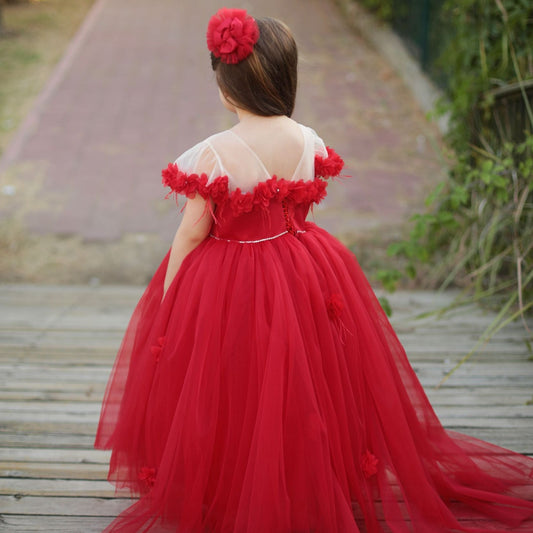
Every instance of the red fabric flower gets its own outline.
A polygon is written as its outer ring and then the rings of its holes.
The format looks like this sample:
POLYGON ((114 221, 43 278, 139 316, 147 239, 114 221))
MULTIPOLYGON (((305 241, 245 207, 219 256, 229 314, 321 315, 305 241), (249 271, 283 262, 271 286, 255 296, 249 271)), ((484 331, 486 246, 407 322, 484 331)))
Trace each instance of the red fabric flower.
POLYGON ((208 48, 215 56, 220 58, 225 63, 230 64, 234 64, 238 63, 247 57, 252 53, 254 44, 256 43, 259 37, 259 29, 255 20, 247 14, 246 10, 222 8, 209 21, 207 32, 207 44, 208 48))
POLYGON ((228 180, 227 176, 221 176, 214 179, 212 183, 207 186, 208 193, 215 203, 219 205, 225 202, 228 198, 228 180))
POLYGON ((166 339, 166 337, 162 336, 164 337, 159 337, 157 340, 157 344, 151 346, 151 352, 154 357, 156 362, 158 362, 160 357, 160 355, 166 339))
POLYGON ((140 469, 138 476, 139 480, 145 483, 146 486, 150 488, 154 486, 156 477, 156 469, 144 466, 140 469))
POLYGON ((269 205, 272 198, 276 193, 276 182, 278 181, 272 178, 264 182, 259 182, 256 187, 254 193, 254 204, 259 205, 262 207, 267 208, 269 205))
POLYGON ((323 199, 327 196, 326 195, 327 182, 321 179, 315 179, 314 183, 315 187, 314 195, 313 196, 312 201, 318 204, 323 199))
POLYGON ((252 192, 244 193, 239 189, 229 192, 228 176, 219 176, 209 183, 206 174, 188 174, 180 170, 175 163, 169 163, 167 167, 162 170, 162 182, 164 186, 169 187, 172 191, 167 194, 167 199, 172 193, 183 194, 191 199, 197 193, 206 199, 210 196, 216 204, 220 205, 230 200, 235 215, 251 212, 255 204, 266 209, 274 197, 279 201, 287 200, 295 204, 311 202, 319 203, 326 195, 327 181, 319 178, 310 181, 306 180, 291 181, 275 176, 263 182, 259 182, 252 192))
POLYGON ((239 188, 232 193, 231 198, 231 204, 232 210, 235 215, 239 215, 244 213, 248 213, 252 211, 254 203, 254 194, 250 193, 242 193, 239 188))
POLYGON ((324 158, 320 156, 315 156, 315 176, 328 177, 334 177, 339 175, 341 171, 344 166, 344 162, 342 158, 331 148, 327 147, 328 156, 324 158))
POLYGON ((328 299, 326 303, 327 307, 328 317, 332 320, 339 318, 344 308, 344 304, 341 295, 334 293, 328 299))
POLYGON ((363 473, 367 479, 369 478, 377 473, 377 466, 379 462, 377 458, 368 450, 361 456, 361 465, 363 473))
POLYGON ((275 176, 272 179, 275 181, 273 182, 275 191, 275 195, 278 201, 281 201, 286 198, 289 193, 290 184, 291 182, 284 179, 279 179, 275 176))
POLYGON ((291 182, 289 188, 288 199, 289 199, 296 204, 305 203, 310 201, 310 197, 314 188, 314 182, 310 181, 299 180, 291 182))
POLYGON ((194 174, 188 174, 181 171, 175 163, 169 163, 167 167, 162 170, 162 184, 170 188, 172 193, 183 194, 189 198, 193 198, 197 192, 205 199, 208 195, 207 177, 205 173, 200 175, 194 174))
POLYGON ((168 166, 161 171, 162 178, 162 182, 163 186, 168 187, 174 190, 174 185, 178 175, 179 170, 175 163, 169 163, 168 166))

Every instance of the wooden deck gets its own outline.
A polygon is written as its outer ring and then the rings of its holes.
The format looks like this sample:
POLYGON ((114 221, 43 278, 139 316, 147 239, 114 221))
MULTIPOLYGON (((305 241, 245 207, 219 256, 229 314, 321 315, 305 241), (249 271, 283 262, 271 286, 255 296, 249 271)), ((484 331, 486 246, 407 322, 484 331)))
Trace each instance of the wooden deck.
MULTIPOLYGON (((135 287, 59 287, 0 285, 0 532, 51 532, 88 533, 100 531, 128 504, 128 500, 114 497, 113 488, 105 481, 109 454, 91 449, 105 384, 126 323, 142 289, 135 287)), ((449 302, 453 296, 430 293, 399 293, 390 298, 395 313, 393 321, 415 369, 444 425, 526 454, 533 455, 533 366, 523 341, 524 331, 520 324, 511 325, 460 370, 438 391, 434 387, 459 358, 470 349, 492 315, 475 308, 454 313, 438 321, 434 319, 414 320, 416 314, 449 302)))

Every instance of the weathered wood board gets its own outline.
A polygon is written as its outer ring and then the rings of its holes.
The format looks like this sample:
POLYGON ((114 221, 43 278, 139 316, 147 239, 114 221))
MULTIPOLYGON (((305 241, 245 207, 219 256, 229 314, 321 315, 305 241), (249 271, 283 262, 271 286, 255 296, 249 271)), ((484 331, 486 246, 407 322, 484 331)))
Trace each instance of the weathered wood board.
MULTIPOLYGON (((3 285, 0 289, 0 531, 11 532, 51 531, 88 533, 101 531, 131 500, 114 494, 113 487, 105 481, 110 453, 92 449, 101 401, 110 369, 133 307, 142 293, 142 288, 113 286, 91 287, 70 287, 3 285)), ((524 340, 526 332, 520 323, 510 325, 477 353, 440 388, 435 387, 446 374, 473 346, 494 315, 475 307, 454 311, 439 319, 432 317, 417 319, 417 315, 449 304, 455 297, 451 293, 405 292, 389 296, 394 312, 392 322, 431 401, 445 426, 533 456, 533 365, 524 340)))

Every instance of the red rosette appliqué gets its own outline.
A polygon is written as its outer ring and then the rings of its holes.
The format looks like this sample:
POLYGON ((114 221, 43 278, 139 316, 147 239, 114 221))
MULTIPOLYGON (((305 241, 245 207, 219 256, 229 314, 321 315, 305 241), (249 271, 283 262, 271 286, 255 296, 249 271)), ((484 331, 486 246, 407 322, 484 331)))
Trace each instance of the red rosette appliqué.
POLYGON ((157 343, 151 346, 150 350, 154 358, 155 362, 159 362, 161 352, 166 340, 166 337, 162 336, 157 339, 157 343))
POLYGON ((235 216, 242 214, 251 212, 253 208, 254 204, 254 193, 244 193, 238 188, 231 195, 230 199, 232 210, 235 216))
POLYGON ((317 204, 321 202, 321 200, 325 198, 327 194, 326 191, 327 186, 327 182, 323 180, 319 179, 315 179, 313 183, 314 183, 314 194, 312 200, 313 202, 317 204))
POLYGON ((253 52, 253 48, 259 37, 259 29, 255 20, 247 14, 246 10, 222 8, 216 14, 212 16, 208 24, 207 35, 207 45, 209 50, 224 63, 231 64, 236 64, 243 60, 253 52))
POLYGON ((326 303, 327 305, 328 317, 332 320, 338 319, 341 315, 344 308, 344 305, 342 297, 339 294, 335 293, 328 298, 326 303))
POLYGON ((255 188, 254 193, 254 204, 260 206, 264 208, 268 208, 271 200, 276 194, 277 183, 277 179, 275 177, 263 182, 259 182, 255 188))
POLYGON ((326 307, 328 316, 338 331, 340 339, 343 344, 346 342, 346 335, 352 335, 352 334, 345 325, 341 317, 344 309, 344 301, 342 296, 337 293, 332 293, 326 300, 326 307))
POLYGON ((168 197, 173 193, 185 195, 188 198, 193 198, 196 193, 200 194, 204 199, 211 195, 212 188, 217 196, 227 195, 227 178, 223 177, 218 178, 211 184, 207 183, 208 179, 206 174, 188 174, 181 171, 175 163, 169 163, 167 167, 162 170, 162 184, 171 189, 167 196, 168 197))
POLYGON ((138 475, 138 479, 145 484, 146 488, 151 488, 154 486, 156 478, 156 470, 157 469, 145 466, 140 469, 138 475))
POLYGON ((192 199, 197 193, 205 199, 210 198, 219 206, 230 200, 234 214, 237 215, 250 212, 256 206, 262 209, 267 209, 273 199, 280 201, 286 200, 292 203, 297 204, 309 202, 319 203, 326 195, 327 180, 321 179, 291 181, 275 176, 263 182, 259 182, 251 192, 244 192, 239 189, 229 191, 228 176, 219 176, 209 183, 206 174, 189 174, 180 170, 176 163, 169 163, 167 167, 162 170, 162 184, 171 189, 166 198, 174 194, 181 194, 192 199))
POLYGON ((189 198, 193 198, 197 192, 203 197, 207 197, 207 176, 204 174, 200 175, 194 174, 188 174, 179 170, 175 163, 170 163, 166 168, 162 170, 162 182, 164 186, 170 187, 171 191, 176 193, 183 194, 189 198))
POLYGON ((299 180, 290 183, 287 199, 296 204, 304 203, 308 202, 313 194, 314 190, 314 182, 310 181, 299 180))
POLYGON ((289 192, 291 182, 284 179, 279 179, 274 175, 274 182, 276 194, 276 198, 281 201, 288 196, 289 192))
POLYGON ((370 478, 377 473, 379 461, 370 451, 366 450, 361 457, 361 466, 363 473, 366 478, 370 478))
POLYGON ((227 200, 228 196, 228 178, 225 176, 221 176, 214 179, 211 184, 207 185, 207 190, 209 195, 213 200, 217 204, 222 204, 227 200))
POLYGON ((161 171, 162 181, 163 186, 171 188, 173 190, 175 190, 175 186, 179 171, 177 165, 174 163, 169 163, 168 166, 161 171))
POLYGON ((328 177, 335 177, 339 175, 341 171, 344 166, 344 161, 331 147, 326 147, 328 155, 327 157, 315 156, 315 176, 328 177))

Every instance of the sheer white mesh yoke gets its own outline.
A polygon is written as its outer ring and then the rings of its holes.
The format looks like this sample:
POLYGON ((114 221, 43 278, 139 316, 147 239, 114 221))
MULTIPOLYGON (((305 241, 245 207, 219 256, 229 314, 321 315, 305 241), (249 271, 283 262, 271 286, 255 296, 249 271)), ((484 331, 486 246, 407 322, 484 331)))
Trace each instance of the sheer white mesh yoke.
MULTIPOLYGON (((207 174, 209 183, 219 176, 227 176, 230 190, 240 189, 244 192, 250 192, 259 182, 267 180, 272 176, 256 153, 248 146, 244 140, 231 130, 225 130, 202 141, 185 152, 175 161, 179 169, 188 174, 207 174)), ((303 136, 303 150, 298 164, 291 176, 276 176, 290 180, 314 180, 314 156, 328 157, 325 144, 312 128, 300 125, 303 136)))

